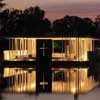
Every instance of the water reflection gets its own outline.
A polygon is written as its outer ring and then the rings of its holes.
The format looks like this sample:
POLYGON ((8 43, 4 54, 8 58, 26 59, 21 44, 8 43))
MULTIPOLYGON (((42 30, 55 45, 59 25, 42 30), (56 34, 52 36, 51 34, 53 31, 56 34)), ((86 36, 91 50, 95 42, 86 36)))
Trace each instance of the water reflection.
POLYGON ((4 75, 3 75, 6 80, 7 80, 8 84, 7 83, 8 87, 4 90, 8 91, 19 92, 27 92, 25 91, 29 92, 33 92, 37 90, 35 90, 36 88, 35 89, 36 85, 35 82, 36 84, 35 80, 36 81, 35 77, 36 79, 36 74, 34 70, 36 69, 30 68, 26 69, 28 68, 24 69, 26 68, 22 69, 24 68, 5 68, 4 71, 4 75))
POLYGON ((66 69, 62 69, 63 68, 59 69, 54 69, 53 72, 53 77, 52 88, 52 92, 57 93, 68 93, 75 94, 77 92, 82 93, 86 93, 90 91, 92 89, 98 85, 98 82, 95 82, 92 77, 93 76, 89 77, 88 76, 88 69, 86 68, 80 68, 79 70, 76 68, 66 69))
MULTIPOLYGON (((98 82, 96 82, 91 78, 93 77, 88 77, 87 72, 88 74, 88 69, 86 68, 80 68, 79 70, 76 68, 67 69, 66 67, 66 69, 62 68, 56 68, 58 69, 53 68, 52 71, 52 92, 55 93, 69 93, 73 94, 77 92, 77 91, 81 93, 85 93, 88 92, 98 85, 98 82)), ((4 91, 9 92, 19 92, 17 93, 26 92, 30 92, 35 93, 36 91, 36 69, 30 68, 22 69, 24 68, 5 68, 4 71, 3 78, 4 76, 4 81, 6 84, 6 88, 4 88, 4 91)))

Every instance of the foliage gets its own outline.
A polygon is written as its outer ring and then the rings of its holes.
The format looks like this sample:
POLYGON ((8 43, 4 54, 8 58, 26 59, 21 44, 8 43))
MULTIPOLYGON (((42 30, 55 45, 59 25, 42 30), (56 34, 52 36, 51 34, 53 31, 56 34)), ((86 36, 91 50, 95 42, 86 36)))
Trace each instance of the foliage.
POLYGON ((0 0, 0 9, 4 7, 5 5, 4 1, 3 3, 4 0, 0 0))
POLYGON ((0 32, 4 34, 1 35, 8 36, 34 36, 32 35, 36 36, 35 35, 37 36, 41 34, 43 35, 49 32, 50 32, 50 26, 51 24, 49 20, 44 16, 45 14, 44 10, 43 10, 38 7, 31 7, 24 10, 25 11, 14 9, 7 9, 0 13, 0 18, 2 21, 1 20, 2 28, 0 31, 0 32))
MULTIPOLYGON (((91 37, 89 36, 96 37, 100 37, 100 16, 97 16, 96 20, 94 21, 93 21, 89 18, 81 18, 77 16, 71 16, 67 15, 64 17, 60 19, 56 19, 51 25, 51 21, 50 23, 49 19, 45 18, 45 11, 39 7, 37 6, 35 7, 30 7, 24 10, 12 9, 6 9, 1 12, 0 13, 0 25, 1 23, 0 30, 0 35, 3 36, 36 36, 52 36, 50 35, 57 36, 72 36, 70 37, 79 36, 84 36, 91 37)), ((0 0, 2 1, 4 0, 0 0)))
POLYGON ((96 31, 96 28, 94 22, 89 18, 81 18, 77 16, 67 16, 69 15, 65 16, 64 18, 56 20, 53 22, 53 30, 56 35, 58 35, 63 36, 61 35, 66 36, 87 36, 92 35, 93 36, 96 31), (62 32, 64 34, 61 34, 62 32), (60 34, 58 34, 59 32, 60 34))

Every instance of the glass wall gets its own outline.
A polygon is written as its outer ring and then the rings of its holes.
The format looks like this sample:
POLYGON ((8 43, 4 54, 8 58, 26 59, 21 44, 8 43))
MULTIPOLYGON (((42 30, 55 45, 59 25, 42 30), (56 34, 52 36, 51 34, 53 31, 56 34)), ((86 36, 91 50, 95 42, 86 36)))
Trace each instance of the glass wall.
POLYGON ((35 39, 29 38, 13 38, 9 39, 9 50, 5 50, 4 53, 4 60, 12 61, 27 60, 34 60, 34 59, 36 56, 36 45, 35 41, 36 43, 35 39))
POLYGON ((89 51, 93 51, 93 47, 92 42, 93 40, 90 38, 67 38, 63 39, 63 37, 61 41, 61 39, 59 40, 53 40, 53 51, 52 55, 54 62, 56 60, 63 61, 61 60, 70 61, 88 61, 88 53, 89 51))
MULTIPOLYGON (((89 51, 93 51, 93 41, 95 41, 91 38, 50 38, 52 41, 52 60, 54 61, 58 61, 56 60, 61 61, 88 61, 88 53, 89 51)), ((5 50, 4 53, 4 60, 11 61, 29 60, 35 60, 36 54, 36 40, 39 38, 10 38, 9 41, 9 50, 5 50)), ((49 39, 48 37, 47 39, 49 39)))

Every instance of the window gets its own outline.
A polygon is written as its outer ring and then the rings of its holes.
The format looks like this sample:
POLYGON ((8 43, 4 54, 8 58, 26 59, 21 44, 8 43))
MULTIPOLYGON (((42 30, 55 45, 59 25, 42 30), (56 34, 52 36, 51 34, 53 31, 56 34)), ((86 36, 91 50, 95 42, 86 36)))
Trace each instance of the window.
POLYGON ((53 81, 64 81, 64 72, 62 71, 53 71, 53 81))
POLYGON ((55 40, 53 41, 53 45, 54 49, 53 47, 55 53, 63 53, 65 51, 64 48, 65 41, 63 40, 55 40))

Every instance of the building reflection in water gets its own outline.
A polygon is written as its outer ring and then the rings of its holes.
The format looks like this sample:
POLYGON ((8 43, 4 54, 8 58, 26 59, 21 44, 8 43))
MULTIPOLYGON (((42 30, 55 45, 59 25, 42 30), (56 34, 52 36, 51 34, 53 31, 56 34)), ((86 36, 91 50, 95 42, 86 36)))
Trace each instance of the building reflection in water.
POLYGON ((8 82, 9 86, 6 90, 6 91, 21 92, 35 92, 36 90, 36 73, 35 69, 30 68, 26 69, 28 68, 24 69, 26 68, 22 69, 24 68, 5 68, 4 71, 4 78, 10 77, 12 78, 8 78, 8 82))
MULTIPOLYGON (((94 81, 93 81, 92 77, 89 77, 87 76, 88 70, 87 68, 80 68, 79 70, 76 68, 67 69, 61 68, 53 68, 52 71, 52 92, 55 93, 72 93, 74 94, 77 90, 78 89, 80 93, 84 93, 89 91, 99 84, 97 83, 94 81), (79 74, 79 78, 78 76, 79 74)), ((6 78, 8 78, 8 83, 9 84, 7 88, 6 87, 5 91, 16 92, 36 92, 36 73, 35 69, 31 68, 25 68, 27 69, 19 68, 6 68, 4 69, 4 73, 3 77, 6 78), (7 77, 11 77, 9 78, 7 77)))
POLYGON ((61 93, 67 93, 65 92, 69 93, 73 93, 72 94, 76 93, 76 91, 79 91, 79 93, 83 93, 88 92, 93 88, 96 86, 97 86, 98 83, 94 82, 96 81, 93 81, 92 77, 88 77, 88 69, 86 68, 80 68, 79 70, 76 68, 66 69, 62 69, 62 68, 58 70, 54 69, 53 70, 53 77, 52 88, 52 92, 61 93))

